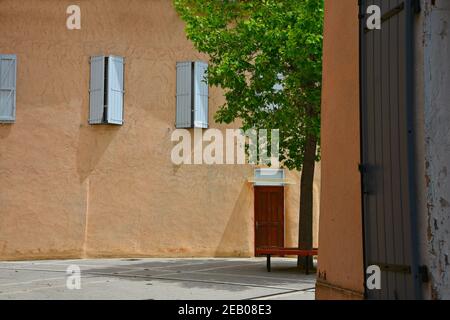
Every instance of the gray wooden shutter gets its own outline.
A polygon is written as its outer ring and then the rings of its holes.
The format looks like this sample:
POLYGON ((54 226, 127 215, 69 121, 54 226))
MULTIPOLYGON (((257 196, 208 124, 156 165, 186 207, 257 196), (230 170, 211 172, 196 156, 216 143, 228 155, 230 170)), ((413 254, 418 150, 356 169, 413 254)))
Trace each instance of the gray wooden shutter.
POLYGON ((0 55, 0 122, 15 122, 16 104, 16 55, 0 55))
POLYGON ((91 57, 91 63, 90 86, 90 105, 89 124, 100 124, 103 122, 104 106, 104 95, 105 61, 105 56, 97 56, 95 57, 91 57))
POLYGON ((360 16, 361 64, 361 98, 362 178, 365 267, 376 264, 381 270, 381 290, 366 290, 367 299, 420 299, 421 279, 417 256, 418 246, 416 238, 416 201, 414 179, 414 100, 414 65, 413 54, 414 18, 415 0, 362 0, 360 16), (367 9, 371 4, 380 6, 383 16, 381 30, 366 29, 367 9))
POLYGON ((177 62, 177 72, 176 95, 176 128, 191 128, 192 126, 192 84, 192 62, 177 62))
POLYGON ((114 124, 123 125, 123 115, 124 93, 124 58, 115 56, 110 56, 108 63, 108 91, 107 114, 107 123, 114 124))
POLYGON ((209 89, 206 77, 207 75, 208 64, 204 62, 198 61, 194 63, 194 128, 208 128, 208 101, 209 89))

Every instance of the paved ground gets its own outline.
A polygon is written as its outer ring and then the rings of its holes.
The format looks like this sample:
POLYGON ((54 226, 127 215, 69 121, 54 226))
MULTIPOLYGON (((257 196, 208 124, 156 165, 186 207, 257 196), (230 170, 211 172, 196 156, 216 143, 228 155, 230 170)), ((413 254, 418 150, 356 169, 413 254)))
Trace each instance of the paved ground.
POLYGON ((296 259, 273 259, 272 263, 273 269, 271 273, 265 271, 265 258, 256 259, 115 259, 39 261, 17 262, 0 262, 0 299, 185 299, 190 300, 227 299, 295 299, 302 300, 314 298, 315 275, 304 275, 295 268, 296 259), (66 285, 67 277, 66 270, 69 265, 78 265, 81 270, 81 290, 69 290, 66 285))

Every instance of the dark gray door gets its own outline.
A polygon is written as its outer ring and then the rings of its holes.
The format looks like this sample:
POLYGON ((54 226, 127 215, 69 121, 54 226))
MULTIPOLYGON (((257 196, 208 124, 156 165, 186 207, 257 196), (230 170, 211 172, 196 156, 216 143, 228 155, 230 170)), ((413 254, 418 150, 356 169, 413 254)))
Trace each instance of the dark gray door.
POLYGON ((362 178, 365 266, 378 265, 381 269, 381 290, 366 290, 367 299, 409 299, 420 298, 419 271, 417 263, 417 244, 415 240, 415 213, 414 178, 413 143, 414 139, 413 116, 414 97, 413 84, 413 30, 415 10, 415 1, 389 0, 360 0, 361 72, 361 104, 362 178), (381 8, 382 16, 381 30, 368 30, 367 25, 367 7, 374 4, 381 8))

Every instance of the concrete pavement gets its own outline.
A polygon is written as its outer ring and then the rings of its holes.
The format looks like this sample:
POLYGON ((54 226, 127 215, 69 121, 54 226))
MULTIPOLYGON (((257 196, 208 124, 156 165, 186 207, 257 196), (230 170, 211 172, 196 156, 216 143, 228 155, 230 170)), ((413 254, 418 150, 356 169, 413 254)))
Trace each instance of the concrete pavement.
MULTIPOLYGON (((273 269, 271 273, 266 272, 264 258, 244 259, 224 259, 98 259, 9 262, 0 262, 0 299, 52 299, 156 299, 176 299, 199 300, 217 299, 226 300, 232 299, 243 300, 247 299, 262 300, 309 300, 314 298, 315 275, 305 275, 296 269, 296 259, 273 258, 272 263, 273 269), (81 272, 80 289, 68 289, 67 285, 68 279, 67 268, 72 265, 78 266, 81 272)), ((69 284, 77 284, 76 279, 72 276, 69 280, 69 284)))

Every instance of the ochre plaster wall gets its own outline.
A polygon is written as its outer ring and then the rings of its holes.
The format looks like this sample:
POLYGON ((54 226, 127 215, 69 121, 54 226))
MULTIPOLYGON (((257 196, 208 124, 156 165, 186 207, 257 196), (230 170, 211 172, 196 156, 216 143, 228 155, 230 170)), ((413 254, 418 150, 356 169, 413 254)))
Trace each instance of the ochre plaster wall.
MULTIPOLYGON (((52 0, 0 1, 0 54, 17 54, 18 60, 16 124, 0 124, 0 260, 129 256, 187 257, 192 256, 253 256, 254 237, 253 190, 247 180, 253 173, 252 166, 213 166, 173 165, 169 156, 174 145, 170 140, 175 120, 175 99, 176 61, 204 59, 186 38, 183 25, 169 0, 115 0, 77 1, 81 8, 82 30, 66 30, 66 9, 73 1, 52 0), (89 58, 93 55, 120 55, 125 57, 125 124, 121 126, 88 126, 89 78, 89 58)), ((286 188, 286 244, 293 247, 297 242, 299 188, 297 184, 286 188)), ((212 128, 226 129, 213 121, 213 114, 224 101, 220 90, 212 88, 210 94, 210 122, 212 128)), ((316 195, 315 231, 317 235, 318 199, 316 195)), ((299 173, 288 173, 291 179, 298 181, 299 173)), ((319 192, 320 169, 314 187, 319 192)))

